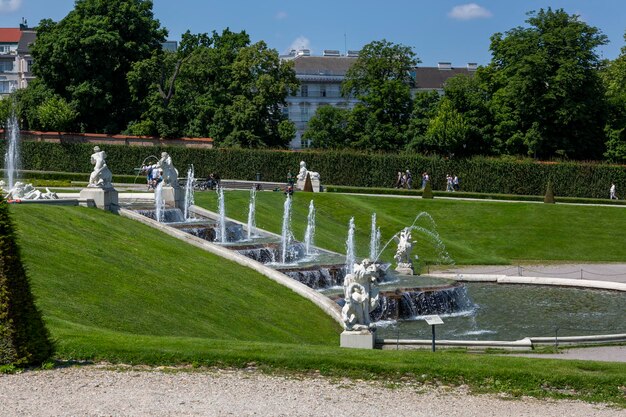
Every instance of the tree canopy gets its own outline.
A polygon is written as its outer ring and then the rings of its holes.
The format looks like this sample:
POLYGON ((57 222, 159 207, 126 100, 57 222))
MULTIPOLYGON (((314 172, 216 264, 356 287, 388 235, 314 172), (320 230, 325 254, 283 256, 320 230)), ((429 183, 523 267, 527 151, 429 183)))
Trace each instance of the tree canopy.
POLYGON ((485 75, 491 91, 491 108, 496 120, 495 133, 498 140, 505 144, 506 152, 519 153, 544 158, 555 156, 563 156, 581 159, 595 158, 602 155, 604 138, 603 131, 606 109, 603 86, 599 76, 600 61, 596 52, 596 48, 607 43, 607 38, 600 30, 581 21, 578 16, 568 14, 561 9, 556 10, 548 9, 529 13, 528 27, 517 27, 503 34, 497 33, 492 36, 490 49, 493 56, 485 75))
POLYGON ((118 133, 136 116, 136 109, 131 102, 126 76, 133 63, 150 57, 155 51, 160 49, 167 33, 153 15, 151 0, 77 0, 74 8, 67 16, 57 23, 49 19, 42 20, 37 28, 37 39, 32 48, 34 61, 33 72, 47 88, 65 100, 77 112, 81 130, 95 132, 118 133))

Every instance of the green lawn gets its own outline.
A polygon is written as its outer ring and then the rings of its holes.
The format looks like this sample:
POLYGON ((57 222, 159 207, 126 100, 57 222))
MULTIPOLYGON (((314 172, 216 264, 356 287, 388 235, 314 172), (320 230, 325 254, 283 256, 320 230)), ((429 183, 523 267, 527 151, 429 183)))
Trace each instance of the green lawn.
MULTIPOLYGON (((469 385, 474 392, 505 392, 509 394, 576 398, 592 401, 606 401, 625 407, 626 399, 620 387, 626 386, 626 364, 547 360, 467 353, 462 351, 373 351, 338 348, 340 327, 312 304, 254 272, 185 244, 146 226, 96 209, 31 205, 11 206, 11 214, 18 229, 23 258, 40 308, 57 345, 57 360, 88 360, 157 365, 244 366, 252 361, 263 370, 294 372, 318 371, 323 375, 384 380, 399 384, 406 380, 469 385)), ((344 233, 344 217, 353 207, 360 207, 358 224, 363 227, 373 207, 377 210, 386 230, 394 228, 396 209, 385 214, 377 199, 343 198, 321 195, 316 197, 319 223, 323 220, 335 225, 336 233, 344 233), (330 218, 333 209, 337 210, 337 219, 330 218)), ((266 221, 279 222, 282 196, 263 192, 259 197, 259 226, 267 227, 266 221)), ((236 205, 247 201, 247 193, 228 193, 227 203, 234 214, 236 205)), ((320 226, 318 237, 321 243, 332 241, 339 250, 342 242, 336 243, 331 228, 320 226)), ((297 216, 304 216, 306 201, 297 195, 297 216)), ((393 199, 400 206, 420 203, 393 199)), ((199 196, 200 201, 208 202, 212 195, 199 196)))
MULTIPOLYGON (((623 208, 609 207, 480 201, 363 196, 328 193, 301 193, 294 193, 292 225, 296 239, 303 239, 309 202, 312 198, 316 207, 316 245, 344 253, 349 218, 355 216, 357 253, 361 257, 368 256, 371 215, 376 212, 384 243, 402 228, 411 224, 418 213, 425 211, 435 220, 438 232, 452 259, 458 264, 508 264, 521 261, 625 262, 626 255, 626 212, 623 208)), ((280 233, 284 195, 276 192, 262 192, 257 194, 256 222, 259 227, 280 233)), ((226 191, 225 198, 227 216, 247 222, 249 191, 226 191)), ((418 255, 430 263, 436 263, 437 259, 430 243, 417 233, 413 235, 419 241, 414 247, 418 255)), ((196 204, 217 212, 217 201, 215 192, 202 192, 195 195, 196 204)), ((384 260, 391 261, 396 247, 392 244, 383 256, 384 260)))
MULTIPOLYGON (((113 331, 121 337, 125 335, 146 335, 170 338, 182 337, 275 342, 336 345, 339 326, 311 303, 253 271, 186 244, 131 220, 97 210, 73 207, 29 205, 12 206, 11 213, 17 224, 23 256, 33 283, 34 292, 55 336, 62 332, 89 331, 96 339, 100 331, 113 331), (306 318, 307 326, 302 325, 300 318, 306 318)), ((66 338, 58 338, 62 353, 66 346, 66 338)))

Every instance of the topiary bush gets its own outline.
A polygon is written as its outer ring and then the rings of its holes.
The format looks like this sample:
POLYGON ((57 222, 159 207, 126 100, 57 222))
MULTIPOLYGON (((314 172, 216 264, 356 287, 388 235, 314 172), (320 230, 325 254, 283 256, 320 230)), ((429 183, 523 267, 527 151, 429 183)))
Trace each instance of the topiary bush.
POLYGON ((22 367, 37 365, 41 364, 53 354, 53 345, 40 313, 35 304, 26 272, 22 264, 13 226, 9 216, 8 204, 0 195, 0 365, 8 365, 22 367))
POLYGON ((544 203, 551 204, 555 204, 555 199, 552 182, 548 181, 544 198, 544 203))
POLYGON ((424 188, 422 192, 422 198, 425 199, 433 199, 434 197, 432 189, 431 182, 429 181, 427 181, 424 188))

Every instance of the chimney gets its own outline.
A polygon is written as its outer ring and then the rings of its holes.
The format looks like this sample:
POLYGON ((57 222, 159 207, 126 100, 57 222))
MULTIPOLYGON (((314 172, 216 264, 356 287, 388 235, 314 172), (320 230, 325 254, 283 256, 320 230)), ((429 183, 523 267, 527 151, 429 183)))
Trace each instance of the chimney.
POLYGON ((438 65, 438 69, 441 70, 450 70, 452 69, 452 65, 451 62, 439 62, 438 65))
POLYGON ((476 63, 468 63, 467 66, 467 70, 470 71, 476 71, 478 67, 478 64, 476 63))

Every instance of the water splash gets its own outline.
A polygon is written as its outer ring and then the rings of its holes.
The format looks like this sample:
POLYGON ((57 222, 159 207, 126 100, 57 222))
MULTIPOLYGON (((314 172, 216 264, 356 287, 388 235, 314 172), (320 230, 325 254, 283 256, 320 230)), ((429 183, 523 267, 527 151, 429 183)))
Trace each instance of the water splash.
POLYGON ((249 209, 248 213, 247 232, 247 240, 251 240, 253 235, 255 234, 256 225, 255 218, 256 192, 256 188, 252 187, 250 191, 249 209))
POLYGON ((164 218, 165 208, 165 203, 162 192, 163 186, 163 180, 157 186, 154 193, 155 197, 155 218, 157 222, 163 222, 164 218))
POLYGON ((314 202, 312 199, 310 202, 308 215, 307 218, 307 228, 306 228, 304 241, 305 247, 305 255, 310 256, 315 254, 314 251, 315 220, 315 211, 314 202))
MULTIPOLYGON (((413 221, 412 225, 408 227, 410 230, 419 232, 421 236, 424 236, 432 244, 437 256, 437 264, 453 264, 454 262, 450 256, 444 244, 436 230, 436 223, 430 214, 426 212, 420 212, 413 221), (426 221, 426 227, 415 224, 422 219, 426 221)), ((377 255, 372 259, 377 260, 389 245, 396 240, 401 231, 399 231, 393 235, 377 253, 377 255)))
POLYGON ((194 185, 193 187, 194 179, 194 169, 193 165, 190 165, 187 174, 187 178, 185 186, 184 214, 185 221, 189 221, 191 217, 189 208, 194 204, 194 185))
POLYGON ((218 225, 219 227, 217 235, 217 240, 222 243, 227 243, 226 223, 225 216, 225 210, 224 193, 222 187, 217 187, 218 199, 218 214, 219 212, 218 225))
POLYGON ((8 146, 5 155, 5 163, 6 180, 7 191, 13 188, 17 179, 20 162, 20 154, 19 150, 20 134, 19 126, 17 117, 14 112, 7 121, 7 129, 5 134, 7 135, 8 146))
POLYGON ((292 233, 290 229, 291 217, 291 209, 292 203, 291 196, 287 195, 284 205, 284 209, 282 226, 281 239, 281 263, 285 264, 287 260, 288 251, 291 244, 293 238, 292 233))
POLYGON ((346 260, 345 262, 346 274, 350 274, 354 272, 354 264, 356 260, 355 253, 355 247, 354 236, 355 230, 354 217, 352 217, 349 222, 348 235, 346 242, 346 260))
POLYGON ((377 227, 376 220, 377 220, 376 213, 373 213, 371 223, 370 246, 370 250, 369 259, 376 259, 379 252, 379 250, 381 235, 380 229, 381 228, 377 227))

